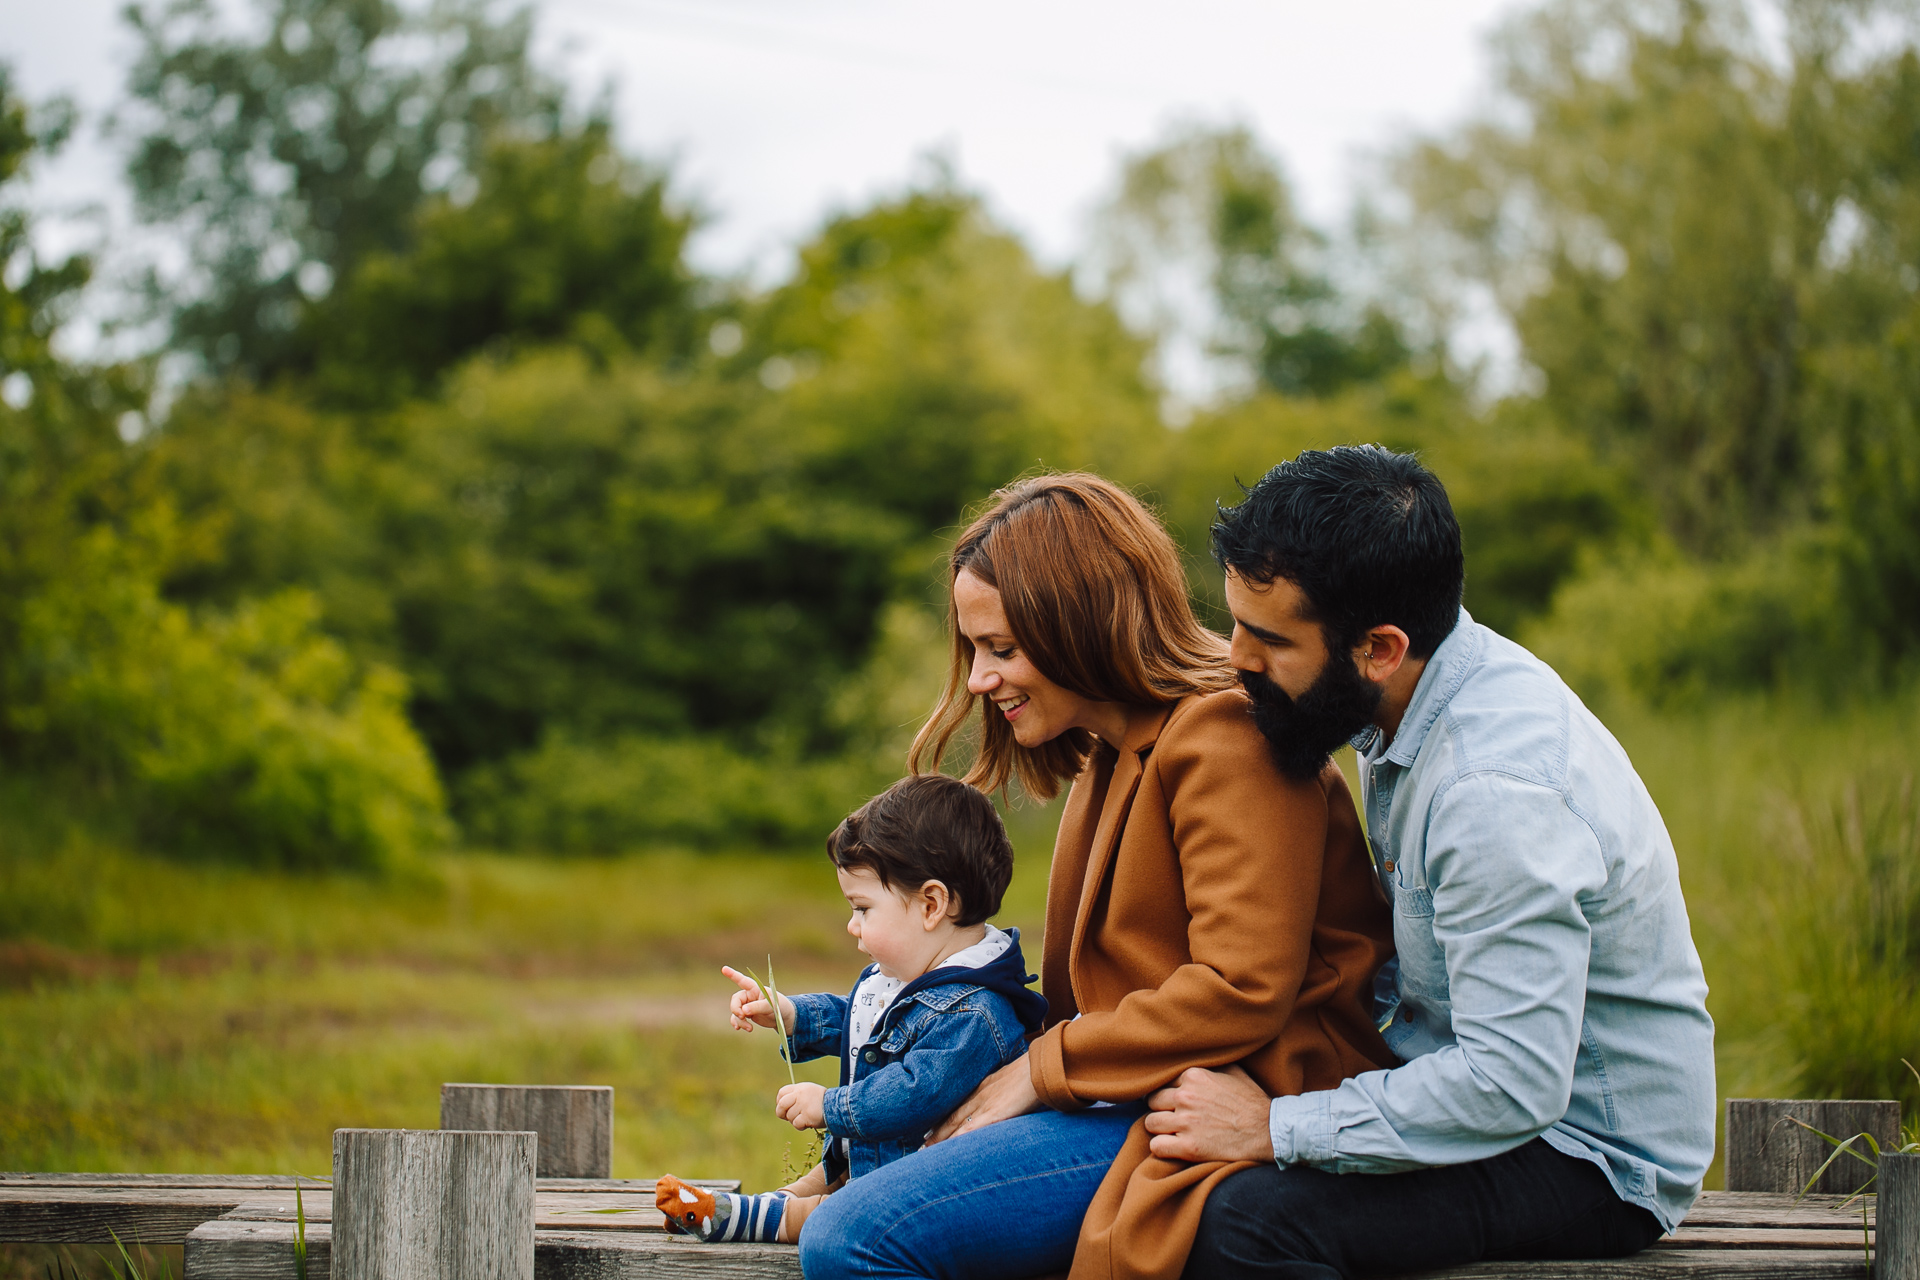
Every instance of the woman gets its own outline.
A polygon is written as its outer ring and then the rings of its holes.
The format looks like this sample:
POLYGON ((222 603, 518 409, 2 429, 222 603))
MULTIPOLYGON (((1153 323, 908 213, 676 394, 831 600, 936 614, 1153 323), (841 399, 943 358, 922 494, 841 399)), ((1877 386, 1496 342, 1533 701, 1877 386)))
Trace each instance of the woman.
POLYGON ((917 1153, 851 1183, 813 1215, 801 1247, 807 1276, 1028 1276, 1072 1266, 1074 1278, 1179 1275, 1210 1187, 1243 1164, 1188 1165, 1150 1155, 1143 1099, 1189 1068, 1240 1064, 1272 1095, 1322 1088, 1391 1060, 1367 1013, 1372 977, 1389 953, 1389 931, 1344 780, 1331 766, 1314 782, 1290 781, 1275 768, 1226 659, 1227 644, 1194 620, 1174 544, 1153 517, 1122 489, 1089 474, 1034 478, 1005 489, 959 540, 951 559, 952 672, 943 698, 913 746, 912 768, 933 768, 979 702, 980 750, 966 780, 991 792, 1017 776, 1027 792, 1046 799, 1072 781, 1052 861, 1042 965, 1048 1024, 1026 1055, 987 1079, 917 1153))

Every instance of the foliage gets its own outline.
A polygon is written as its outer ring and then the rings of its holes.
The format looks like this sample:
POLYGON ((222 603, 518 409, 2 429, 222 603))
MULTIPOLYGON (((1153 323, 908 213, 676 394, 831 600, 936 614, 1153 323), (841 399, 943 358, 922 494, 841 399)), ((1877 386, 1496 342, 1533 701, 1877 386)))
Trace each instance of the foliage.
MULTIPOLYGON (((36 263, 7 299, 5 347, 33 388, 25 404, 0 411, 0 744, 0 763, 55 784, 85 787, 132 819, 154 846, 199 855, 239 856, 270 865, 376 867, 441 835, 439 783, 403 711, 404 685, 392 672, 356 660, 316 630, 316 609, 301 592, 250 600, 224 611, 196 613, 162 597, 160 584, 171 568, 197 555, 205 539, 180 522, 147 450, 125 444, 116 426, 144 400, 138 368, 84 368, 59 361, 51 342, 63 280, 84 275, 71 261, 45 276, 36 263)), ((8 98, 2 118, 18 123, 22 111, 8 98)), ((12 224, 23 242, 30 229, 20 216, 12 224)), ((9 146, 29 140, 15 129, 9 146)))
POLYGON ((1179 451, 1157 486, 1168 518, 1185 545, 1194 594, 1214 608, 1216 625, 1228 626, 1221 604, 1219 572, 1208 551, 1207 534, 1217 503, 1237 501, 1235 482, 1251 484, 1276 461, 1304 449, 1370 441, 1420 453, 1446 485, 1461 526, 1468 557, 1467 606, 1476 619, 1510 634, 1545 608, 1562 582, 1574 575, 1586 550, 1637 537, 1646 520, 1617 472, 1597 464, 1583 444, 1512 408, 1484 418, 1474 414, 1455 387, 1442 378, 1404 375, 1316 400, 1259 395, 1198 417, 1183 433, 1179 451))
POLYGON ((528 64, 529 16, 523 12, 498 19, 489 0, 448 0, 429 6, 403 6, 387 0, 259 0, 259 34, 234 33, 212 0, 168 0, 164 7, 132 6, 128 12, 140 49, 121 126, 134 143, 128 174, 142 216, 170 226, 184 241, 189 267, 177 278, 155 278, 154 292, 171 319, 174 347, 198 355, 211 370, 264 380, 304 362, 313 334, 302 325, 310 302, 348 278, 371 254, 406 250, 424 193, 445 190, 457 201, 470 196, 484 150, 500 127, 549 138, 561 131, 559 92, 528 64))
POLYGON ((1824 351, 1879 336, 1909 303, 1920 169, 1910 142, 1920 65, 1904 42, 1887 53, 1863 42, 1873 6, 1786 5, 1788 59, 1770 60, 1735 3, 1590 3, 1562 0, 1516 21, 1503 36, 1501 78, 1511 112, 1409 151, 1402 178, 1434 246, 1449 250, 1458 275, 1488 284, 1515 322, 1527 359, 1542 376, 1542 404, 1554 418, 1593 441, 1602 457, 1621 457, 1653 494, 1673 539, 1693 553, 1736 554, 1748 539, 1821 512, 1823 470, 1832 464, 1824 416, 1808 393, 1808 368, 1824 351))
POLYGON ((1326 395, 1353 384, 1374 381, 1407 363, 1411 352, 1400 327, 1381 306, 1340 294, 1327 275, 1327 238, 1300 219, 1278 164, 1244 125, 1209 128, 1191 124, 1173 130, 1163 143, 1126 159, 1116 192, 1098 218, 1095 254, 1107 288, 1150 329, 1169 342, 1182 328, 1197 329, 1210 354, 1243 367, 1254 383, 1287 395, 1326 395))
POLYGON ((536 140, 497 133, 475 158, 474 187, 466 204, 446 195, 432 196, 417 210, 405 249, 377 248, 364 255, 338 290, 309 310, 306 326, 313 348, 317 391, 329 399, 352 404, 387 404, 436 390, 440 375, 474 352, 570 340, 604 357, 683 344, 691 275, 680 257, 692 220, 668 207, 664 175, 619 154, 603 121, 578 130, 536 140))

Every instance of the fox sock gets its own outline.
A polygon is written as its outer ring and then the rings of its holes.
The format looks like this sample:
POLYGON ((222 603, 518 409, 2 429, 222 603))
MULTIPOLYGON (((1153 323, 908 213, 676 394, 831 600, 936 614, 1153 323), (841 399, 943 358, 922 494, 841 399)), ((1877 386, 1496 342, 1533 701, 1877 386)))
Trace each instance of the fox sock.
POLYGON ((656 1182, 656 1204, 665 1217, 668 1232, 692 1236, 707 1242, 774 1241, 786 1209, 787 1194, 777 1191, 754 1195, 710 1192, 669 1175, 656 1182))

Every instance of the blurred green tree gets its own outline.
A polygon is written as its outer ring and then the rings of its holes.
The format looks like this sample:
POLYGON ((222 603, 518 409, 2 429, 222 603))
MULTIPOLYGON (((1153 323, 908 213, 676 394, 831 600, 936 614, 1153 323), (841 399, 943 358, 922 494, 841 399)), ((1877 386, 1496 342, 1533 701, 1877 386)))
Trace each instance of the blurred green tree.
POLYGON ((1678 0, 1644 4, 1554 3, 1512 24, 1502 38, 1502 84, 1516 112, 1411 150, 1401 174, 1422 219, 1443 232, 1459 274, 1488 284, 1514 321, 1526 359, 1542 376, 1540 398, 1550 415, 1632 469, 1658 503, 1670 534, 1692 552, 1722 556, 1819 512, 1830 451, 1806 397, 1810 353, 1839 338, 1883 331, 1904 292, 1885 258, 1858 250, 1880 237, 1886 198, 1861 199, 1864 154, 1902 151, 1910 126, 1869 103, 1902 60, 1870 59, 1863 70, 1845 52, 1868 6, 1790 5, 1787 61, 1767 57, 1739 4, 1678 0))
POLYGON ((428 756, 404 715, 405 683, 390 669, 356 660, 318 630, 311 598, 295 590, 221 611, 192 611, 162 597, 163 578, 211 549, 211 526, 181 521, 149 447, 134 442, 144 430, 145 378, 139 366, 86 367, 60 360, 55 345, 61 313, 88 276, 85 258, 43 265, 33 252, 30 219, 10 198, 35 149, 58 142, 64 114, 39 129, 0 67, 0 536, 0 764, 51 785, 52 797, 79 788, 88 813, 104 808, 131 820, 156 848, 290 866, 378 868, 444 835, 443 799, 428 756))
POLYGON ((324 399, 343 404, 384 404, 436 392, 440 375, 474 352, 569 341, 603 358, 629 350, 684 354, 690 329, 691 272, 681 257, 693 219, 668 203, 666 175, 618 153, 603 120, 555 136, 530 139, 503 132, 491 138, 476 160, 473 195, 467 204, 445 195, 429 196, 416 213, 406 248, 370 250, 332 294, 308 309, 304 327, 315 349, 313 386, 324 399))
POLYGON ((372 254, 404 252, 414 241, 416 212, 428 192, 444 192, 455 205, 472 199, 487 146, 504 130, 532 140, 562 133, 562 94, 528 62, 531 19, 525 10, 497 19, 491 0, 442 0, 429 6, 403 6, 387 0, 258 0, 259 35, 236 33, 213 0, 170 0, 164 5, 126 10, 141 47, 117 127, 133 138, 128 173, 140 216, 171 229, 187 252, 185 269, 152 279, 153 297, 171 323, 173 348, 194 354, 215 374, 239 373, 261 383, 310 363, 313 334, 302 326, 310 301, 324 297, 372 254))
POLYGON ((1190 125, 1175 130, 1164 143, 1126 159, 1117 191, 1097 219, 1095 256, 1107 289, 1165 342, 1180 340, 1182 330, 1195 330, 1210 354, 1245 370, 1254 380, 1284 395, 1326 395, 1349 385, 1378 379, 1406 364, 1412 353, 1401 327, 1379 304, 1337 291, 1327 272, 1328 238, 1301 220, 1279 166, 1244 125, 1215 128, 1190 125))

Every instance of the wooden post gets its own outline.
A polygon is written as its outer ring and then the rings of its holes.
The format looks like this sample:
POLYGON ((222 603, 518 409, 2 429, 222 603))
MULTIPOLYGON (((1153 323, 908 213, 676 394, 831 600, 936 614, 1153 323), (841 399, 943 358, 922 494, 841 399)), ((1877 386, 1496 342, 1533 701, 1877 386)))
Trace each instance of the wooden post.
MULTIPOLYGON (((1897 1101, 1839 1100, 1823 1101, 1728 1099, 1726 1106, 1726 1190, 1801 1193, 1818 1168, 1833 1154, 1835 1147, 1802 1124, 1841 1140, 1869 1132, 1885 1151, 1899 1146, 1900 1106, 1897 1101)), ((1853 1194, 1875 1174, 1871 1165, 1845 1154, 1828 1168, 1811 1190, 1820 1194, 1853 1194)))
POLYGON ((1876 1229, 1873 1272, 1874 1280, 1920 1280, 1920 1154, 1884 1154, 1880 1159, 1876 1229))
POLYGON ((340 1129, 334 1135, 331 1252, 332 1280, 533 1280, 535 1134, 390 1130, 340 1129))
POLYGON ((614 1090, 604 1086, 514 1086, 450 1083, 442 1085, 441 1130, 535 1131, 538 1135, 537 1177, 610 1178, 614 1090))

